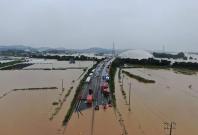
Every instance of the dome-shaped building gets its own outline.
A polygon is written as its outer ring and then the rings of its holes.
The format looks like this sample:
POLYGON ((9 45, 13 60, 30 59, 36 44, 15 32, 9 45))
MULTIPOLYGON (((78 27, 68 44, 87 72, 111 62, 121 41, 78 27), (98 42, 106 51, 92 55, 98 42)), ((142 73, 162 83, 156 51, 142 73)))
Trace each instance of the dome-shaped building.
POLYGON ((153 56, 150 52, 143 50, 129 50, 127 51, 126 51, 120 54, 119 57, 124 58, 139 59, 146 59, 154 57, 153 56))

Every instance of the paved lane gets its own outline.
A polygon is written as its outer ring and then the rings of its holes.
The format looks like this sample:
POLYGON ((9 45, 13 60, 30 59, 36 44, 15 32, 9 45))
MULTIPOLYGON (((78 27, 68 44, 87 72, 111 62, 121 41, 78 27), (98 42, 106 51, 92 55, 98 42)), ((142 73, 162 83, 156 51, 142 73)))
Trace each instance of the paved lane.
POLYGON ((76 111, 81 111, 88 108, 93 106, 94 107, 97 105, 107 104, 110 99, 109 97, 104 96, 102 92, 101 91, 101 86, 104 81, 102 77, 108 74, 108 66, 112 61, 114 59, 107 60, 107 59, 98 64, 98 65, 93 73, 92 78, 91 76, 91 81, 89 83, 85 83, 82 90, 81 95, 81 101, 79 101, 79 103, 76 108, 76 111), (92 105, 92 106, 88 106, 86 102, 86 98, 89 92, 89 89, 93 89, 94 101, 92 105))

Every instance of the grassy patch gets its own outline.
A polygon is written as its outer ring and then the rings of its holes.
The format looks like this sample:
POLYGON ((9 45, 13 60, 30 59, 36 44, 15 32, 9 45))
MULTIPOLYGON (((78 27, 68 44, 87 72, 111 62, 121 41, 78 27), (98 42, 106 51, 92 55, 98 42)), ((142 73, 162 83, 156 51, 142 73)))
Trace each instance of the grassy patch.
POLYGON ((123 69, 119 68, 118 75, 119 83, 121 80, 121 70, 123 69))
POLYGON ((46 90, 50 89, 48 90, 55 89, 59 89, 56 87, 42 87, 38 88, 25 88, 17 89, 13 89, 13 91, 24 90, 46 90))
POLYGON ((73 86, 71 87, 70 88, 65 96, 66 99, 70 94, 73 88, 73 86))
POLYGON ((87 70, 89 68, 84 68, 83 71, 83 73, 79 76, 77 80, 79 80, 84 74, 87 70))
POLYGON ((51 104, 55 106, 59 105, 59 106, 55 108, 55 110, 49 119, 52 120, 53 120, 54 116, 56 116, 58 114, 62 107, 64 102, 65 102, 67 98, 70 94, 73 88, 73 86, 71 86, 69 90, 68 90, 66 94, 62 100, 59 99, 59 102, 54 102, 51 104))
POLYGON ((173 71, 177 74, 191 75, 196 75, 197 73, 197 71, 188 69, 180 68, 173 68, 173 71))
POLYGON ((57 102, 53 102, 52 105, 55 105, 53 106, 60 104, 57 102))
POLYGON ((114 83, 115 75, 117 70, 117 66, 115 61, 113 61, 110 68, 109 74, 110 78, 109 82, 109 86, 111 93, 113 107, 116 107, 116 103, 115 90, 115 81, 114 83))
POLYGON ((46 90, 50 89, 48 90, 55 89, 59 89, 56 87, 42 87, 38 88, 25 88, 17 89, 13 89, 13 91, 24 90, 46 90))
POLYGON ((155 83, 155 81, 153 80, 146 79, 137 75, 135 75, 123 70, 122 73, 123 73, 130 77, 131 78, 133 78, 140 82, 147 83, 155 83))
POLYGON ((13 61, 4 63, 0 63, 0 68, 3 67, 12 65, 17 64, 23 62, 19 60, 16 61, 13 61))
POLYGON ((120 88, 122 95, 126 103, 127 103, 126 99, 127 97, 126 96, 126 92, 124 90, 124 86, 122 85, 121 84, 120 88))
POLYGON ((160 69, 168 70, 172 69, 168 66, 161 66, 147 65, 142 65, 135 64, 131 65, 128 65, 124 67, 121 68, 145 68, 159 70, 157 69, 161 70, 160 69))

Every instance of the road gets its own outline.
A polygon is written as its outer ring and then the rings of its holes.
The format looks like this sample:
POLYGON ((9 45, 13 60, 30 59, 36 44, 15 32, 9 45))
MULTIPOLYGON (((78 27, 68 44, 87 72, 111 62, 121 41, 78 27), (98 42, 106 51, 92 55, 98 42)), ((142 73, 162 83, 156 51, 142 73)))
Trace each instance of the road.
POLYGON ((101 90, 101 86, 104 81, 103 78, 107 73, 108 75, 108 65, 114 60, 112 59, 105 59, 104 61, 100 62, 94 71, 92 77, 91 76, 91 81, 89 83, 85 83, 81 92, 81 99, 77 105, 75 110, 81 112, 83 110, 91 107, 95 108, 96 105, 100 105, 107 104, 110 99, 110 97, 107 97, 102 94, 101 90), (94 101, 92 105, 93 106, 88 106, 86 102, 86 98, 89 92, 89 89, 93 89, 94 101))
POLYGON ((107 81, 105 80, 104 80, 103 76, 109 75, 109 66, 114 59, 105 59, 97 65, 97 66, 94 70, 92 75, 91 78, 90 82, 86 82, 83 86, 82 90, 80 94, 81 99, 78 100, 75 110, 78 114, 78 116, 80 116, 79 114, 83 114, 82 111, 84 110, 92 107, 92 114, 91 116, 90 135, 93 135, 94 131, 95 115, 95 108, 96 106, 100 107, 100 105, 107 105, 111 99, 111 97, 110 96, 106 96, 102 93, 101 88, 102 84, 107 81), (92 89, 93 91, 93 97, 94 101, 93 101, 92 105, 88 105, 86 101, 87 96, 89 93, 89 89, 92 89))

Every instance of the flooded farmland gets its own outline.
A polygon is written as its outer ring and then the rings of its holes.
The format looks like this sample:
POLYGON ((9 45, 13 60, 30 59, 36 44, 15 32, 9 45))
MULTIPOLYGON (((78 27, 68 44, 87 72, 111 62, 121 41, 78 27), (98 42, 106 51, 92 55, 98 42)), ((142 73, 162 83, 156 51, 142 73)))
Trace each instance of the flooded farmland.
POLYGON ((171 69, 125 68, 123 74, 121 71, 121 79, 119 80, 117 71, 115 78, 115 92, 117 108, 114 108, 109 106, 105 110, 103 105, 98 106, 101 108, 97 111, 92 108, 88 108, 79 112, 74 112, 66 127, 61 126, 69 108, 77 87, 84 74, 84 69, 48 70, 39 70, 42 68, 50 68, 52 62, 55 68, 90 67, 92 66, 93 62, 78 62, 74 64, 64 63, 64 61, 46 60, 48 61, 38 61, 33 65, 25 68, 30 70, 7 70, 0 71, 0 102, 1 110, 0 133, 7 135, 15 134, 26 135, 41 135, 45 134, 50 135, 60 134, 67 135, 107 135, 111 134, 116 135, 164 135, 169 132, 165 124, 163 123, 169 123, 174 122, 173 134, 185 135, 187 134, 194 135, 198 132, 197 127, 198 123, 196 119, 198 116, 198 106, 197 102, 198 98, 197 84, 198 80, 197 74, 193 74, 189 75, 181 73, 171 69), (155 81, 152 83, 146 83, 143 81, 137 80, 137 76, 146 79, 155 81), (131 106, 131 111, 129 111, 129 85, 131 82, 131 106), (133 74, 136 78, 125 74, 126 72, 133 74), (36 68, 38 70, 31 70, 32 68, 36 68), (34 88, 39 88, 35 90, 31 90, 34 88), (63 85, 64 89, 62 89, 62 81, 63 85), (55 89, 50 89, 51 87, 55 89))
POLYGON ((25 69, 33 69, 48 68, 84 68, 88 67, 89 68, 93 65, 93 61, 75 61, 75 63, 74 64, 70 64, 70 62, 68 61, 58 61, 53 59, 49 60, 51 59, 46 60, 42 59, 33 59, 28 62, 29 63, 34 63, 34 65, 26 67, 25 69))
MULTIPOLYGON (((0 133, 4 135, 10 135, 14 134, 19 135, 49 135, 62 134, 64 130, 62 123, 72 100, 77 86, 78 86, 82 73, 84 72, 83 69, 69 69, 67 70, 52 70, 48 71, 38 70, 12 70, 0 71, 0 97, 1 95, 0 104, 0 113, 1 111, 0 120, 0 133), (23 89, 26 88, 42 88, 37 90, 25 90, 11 91, 14 89, 23 89), (57 89, 41 89, 44 87, 57 87, 57 89), (62 80, 64 89, 63 91, 62 87, 62 80)), ((83 66, 83 61, 80 66, 91 67, 92 62, 85 62, 83 66)), ((54 66, 61 67, 64 65, 63 62, 59 63, 55 61, 54 66)), ((40 63, 39 66, 45 65, 40 63)), ((69 64, 65 64, 66 67, 69 64)))
POLYGON ((198 79, 196 74, 192 75, 187 75, 176 73, 171 69, 170 70, 160 69, 132 68, 133 69, 122 69, 128 72, 146 79, 154 80, 156 83, 148 83, 140 82, 134 79, 122 74, 121 75, 123 78, 123 90, 126 95, 124 96, 121 90, 121 84, 118 78, 118 71, 115 79, 115 93, 116 95, 117 109, 109 108, 105 110, 100 105, 100 110, 93 113, 92 109, 85 110, 80 113, 74 113, 65 130, 64 135, 85 135, 90 134, 99 135, 103 134, 105 135, 109 134, 120 135, 162 135, 169 134, 170 131, 165 123, 176 123, 173 128, 172 133, 173 134, 187 135, 186 134, 196 135, 198 131, 197 126, 198 123, 196 119, 198 115, 198 106, 197 102, 198 98, 198 92, 196 89, 198 85, 197 83, 198 79), (132 83, 131 88, 131 111, 129 111, 129 84, 132 83), (93 119, 93 114, 94 116, 94 122, 93 119))
POLYGON ((118 118, 116 118, 116 115, 113 109, 114 108, 108 108, 105 110, 102 109, 102 106, 100 106, 100 110, 99 111, 95 111, 95 114, 93 114, 93 109, 89 109, 81 112, 83 113, 81 114, 80 114, 74 113, 70 121, 69 122, 64 134, 65 135, 88 135, 92 134, 97 135, 107 135, 111 134, 116 135, 120 135, 122 134, 122 130, 120 127, 118 120, 118 118), (95 115, 94 117, 94 121, 92 121, 93 119, 93 115, 95 115))
POLYGON ((166 122, 168 123, 175 122, 174 128, 171 134, 178 135, 185 135, 189 134, 192 135, 196 135, 198 132, 197 126, 198 122, 196 118, 198 117, 198 93, 197 89, 198 85, 198 79, 197 75, 189 75, 177 74, 171 70, 161 70, 141 68, 133 68, 129 69, 122 69, 124 70, 147 79, 155 80, 155 83, 151 84, 146 84, 138 81, 125 75, 123 81, 124 82, 123 89, 127 95, 125 99, 121 91, 121 87, 118 78, 116 74, 116 90, 117 106, 123 117, 126 128, 129 134, 142 135, 164 135, 170 132, 168 130, 163 128, 168 128, 163 124, 166 122), (129 85, 131 82, 131 112, 128 111, 129 107, 128 102, 129 104, 129 85))

